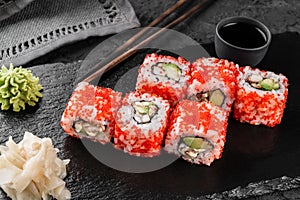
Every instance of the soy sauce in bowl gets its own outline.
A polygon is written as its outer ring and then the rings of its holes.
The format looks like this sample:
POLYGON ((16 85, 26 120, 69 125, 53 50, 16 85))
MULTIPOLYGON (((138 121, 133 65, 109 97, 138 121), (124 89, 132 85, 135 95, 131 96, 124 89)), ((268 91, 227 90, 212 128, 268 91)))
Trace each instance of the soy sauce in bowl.
POLYGON ((265 56, 270 44, 271 40, 271 33, 269 29, 261 22, 255 19, 249 17, 237 16, 226 18, 218 22, 216 27, 215 42, 215 50, 218 57, 232 61, 241 66, 249 65, 255 67, 265 56))
POLYGON ((242 48, 257 48, 262 46, 266 44, 267 42, 267 37, 263 31, 261 29, 254 25, 247 23, 242 22, 239 22, 235 23, 231 23, 227 24, 220 28, 219 33, 222 39, 231 44, 242 48))

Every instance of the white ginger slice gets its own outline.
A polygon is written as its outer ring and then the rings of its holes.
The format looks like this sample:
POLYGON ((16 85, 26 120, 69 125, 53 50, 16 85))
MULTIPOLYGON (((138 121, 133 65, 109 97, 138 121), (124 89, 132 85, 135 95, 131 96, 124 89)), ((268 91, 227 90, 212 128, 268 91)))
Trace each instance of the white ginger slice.
POLYGON ((12 200, 37 200, 41 199, 46 200, 51 196, 56 199, 61 200, 71 199, 71 192, 65 187, 65 183, 62 179, 66 178, 66 166, 69 162, 69 160, 62 160, 57 157, 58 149, 55 149, 50 138, 40 138, 26 131, 23 140, 17 144, 13 140, 11 136, 4 147, 0 145, 0 186, 12 200))

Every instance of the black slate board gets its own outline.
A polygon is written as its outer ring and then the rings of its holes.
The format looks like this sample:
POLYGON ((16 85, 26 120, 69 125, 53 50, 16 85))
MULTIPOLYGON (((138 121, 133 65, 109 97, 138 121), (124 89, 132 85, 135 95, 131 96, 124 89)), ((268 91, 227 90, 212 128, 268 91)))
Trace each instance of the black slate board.
MULTIPOLYGON (((300 35, 295 33, 280 35, 275 35, 267 56, 259 66, 260 68, 284 73, 290 79, 289 96, 286 110, 281 124, 272 129, 261 126, 251 126, 247 124, 241 124, 231 118, 228 129, 227 141, 222 159, 214 162, 211 167, 191 165, 179 159, 169 166, 154 172, 142 174, 131 174, 117 171, 102 164, 87 152, 80 140, 67 136, 60 127, 59 121, 72 90, 76 72, 81 63, 44 65, 31 68, 35 75, 41 77, 41 83, 44 87, 42 101, 35 107, 24 112, 14 113, 9 111, 0 113, 0 144, 4 143, 11 134, 16 141, 20 141, 25 131, 29 131, 41 137, 52 137, 55 146, 61 150, 59 156, 64 159, 70 157, 71 161, 67 168, 69 176, 65 179, 74 199, 216 199, 241 198, 251 197, 276 191, 286 190, 300 187, 300 153, 298 142, 300 138, 299 117, 300 111, 299 100, 300 102, 299 87, 300 74, 296 73, 300 47, 300 35)), ((120 75, 117 70, 109 75, 103 83, 108 84, 120 75)), ((0 189, 0 199, 7 199, 6 195, 0 189)), ((132 62, 142 56, 138 54, 127 62, 132 62)), ((207 49, 213 49, 210 44, 207 49)))

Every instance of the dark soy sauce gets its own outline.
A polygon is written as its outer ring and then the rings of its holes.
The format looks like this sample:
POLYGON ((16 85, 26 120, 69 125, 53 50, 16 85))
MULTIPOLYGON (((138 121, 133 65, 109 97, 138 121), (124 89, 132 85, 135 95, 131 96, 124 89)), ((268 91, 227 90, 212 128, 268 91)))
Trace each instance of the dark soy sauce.
POLYGON ((219 33, 222 39, 223 39, 227 42, 233 45, 244 48, 255 48, 263 46, 267 42, 267 38, 264 32, 260 29, 254 25, 240 22, 238 23, 231 23, 227 24, 220 28, 219 33))

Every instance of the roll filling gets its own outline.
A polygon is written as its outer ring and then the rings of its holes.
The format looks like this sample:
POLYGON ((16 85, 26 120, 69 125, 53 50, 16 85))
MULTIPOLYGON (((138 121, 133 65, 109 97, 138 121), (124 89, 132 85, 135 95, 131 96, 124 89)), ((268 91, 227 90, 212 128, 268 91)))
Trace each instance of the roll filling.
POLYGON ((194 101, 201 102, 210 102, 217 106, 223 107, 222 106, 226 97, 225 96, 225 95, 221 89, 214 89, 216 90, 208 91, 203 91, 195 94, 191 96, 190 97, 189 99, 194 101))
POLYGON ((137 102, 133 102, 132 105, 135 111, 134 111, 135 113, 133 117, 136 122, 140 124, 149 123, 150 123, 153 116, 157 114, 158 106, 153 103, 154 102, 144 101, 135 101, 137 102))
POLYGON ((200 137, 186 136, 188 137, 183 137, 180 141, 178 147, 178 152, 185 158, 193 160, 199 156, 199 154, 203 153, 212 149, 213 149, 213 146, 207 139, 200 137))

